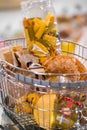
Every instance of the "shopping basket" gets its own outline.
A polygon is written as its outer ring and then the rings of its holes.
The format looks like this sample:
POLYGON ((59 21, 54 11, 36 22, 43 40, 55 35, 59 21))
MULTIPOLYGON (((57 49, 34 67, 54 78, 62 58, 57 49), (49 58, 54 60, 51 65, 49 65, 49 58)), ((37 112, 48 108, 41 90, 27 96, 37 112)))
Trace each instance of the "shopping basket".
MULTIPOLYGON (((38 73, 23 69, 15 66, 5 61, 2 56, 0 60, 0 78, 2 94, 2 105, 5 112, 10 119, 17 125, 20 130, 71 130, 83 130, 81 129, 87 130, 87 80, 83 81, 74 81, 72 82, 68 80, 65 80, 67 76, 78 76, 78 74, 65 74, 59 75, 61 74, 42 73, 38 73), (44 105, 46 101, 44 98, 42 99, 42 103, 44 107, 40 108, 33 108, 36 109, 36 119, 33 113, 27 114, 25 112, 27 108, 22 110, 19 110, 19 112, 15 112, 14 110, 19 100, 19 98, 21 99, 19 105, 20 103, 20 107, 18 109, 23 108, 23 102, 21 97, 27 97, 25 96, 32 93, 40 94, 43 97, 46 97, 43 95, 58 95, 56 96, 62 95, 66 95, 64 96, 66 97, 61 100, 65 100, 60 106, 59 104, 59 108, 56 113, 55 110, 51 110, 50 111, 50 106, 49 104, 49 109, 46 109, 44 105), (72 114, 66 115, 63 119, 63 114, 61 111, 65 106, 66 102, 69 106, 71 102, 71 111, 67 111, 71 113, 72 114), (54 124, 53 126, 50 122, 51 118, 52 120, 51 115, 53 111, 57 114, 57 115, 56 119, 60 121, 56 124, 54 120, 54 124), (52 77, 57 77, 61 79, 62 77, 62 80, 57 81, 53 81, 45 80, 44 78, 45 76, 52 77), (47 125, 45 122, 46 118, 44 117, 44 113, 47 114, 47 125), (72 119, 74 121, 71 121, 71 117, 72 119), (82 100, 79 99, 82 97, 82 100), (12 71, 15 70, 17 71, 12 71), (72 94, 72 99, 71 97, 72 94), (75 115, 75 120, 74 118, 75 115)), ((61 41, 61 46, 63 42, 67 42, 68 44, 67 49, 62 48, 62 52, 61 53, 65 55, 72 55, 80 60, 84 65, 85 66, 87 66, 87 58, 86 51, 87 53, 87 48, 82 45, 69 41, 61 41), (73 51, 72 53, 69 47, 69 46, 71 42, 75 47, 74 53, 73 51)), ((23 38, 19 38, 17 39, 13 39, 9 40, 1 41, 5 47, 0 49, 1 50, 0 52, 4 52, 4 50, 8 48, 9 50, 15 45, 21 45, 25 50, 27 46, 25 39, 23 38)), ((49 96, 49 103, 50 105, 53 101, 50 100, 54 98, 49 96)), ((87 73, 83 73, 80 75, 87 75, 87 73)))

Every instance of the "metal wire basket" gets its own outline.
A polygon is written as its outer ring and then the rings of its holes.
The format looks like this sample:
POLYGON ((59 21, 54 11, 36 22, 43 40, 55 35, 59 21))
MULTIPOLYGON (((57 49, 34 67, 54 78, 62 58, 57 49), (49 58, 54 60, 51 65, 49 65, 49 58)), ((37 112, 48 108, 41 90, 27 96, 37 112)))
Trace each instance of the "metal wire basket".
MULTIPOLYGON (((83 81, 79 80, 80 81, 74 81, 72 82, 68 80, 65 80, 67 76, 78 76, 78 74, 63 74, 39 73, 29 71, 15 66, 3 60, 3 57, 0 61, 0 79, 2 91, 2 105, 6 113, 11 119, 19 128, 21 130, 83 130, 81 129, 87 130, 87 80, 83 81), (56 77, 61 80, 56 81, 52 81, 46 80, 44 78, 45 76, 52 77, 56 77), (34 104, 33 105, 33 100, 35 101, 37 100, 39 101, 38 105, 34 104), (37 97, 37 95, 40 95, 39 100, 37 97), (31 97, 30 94, 34 94, 31 97), (60 102, 58 102, 59 100, 60 98, 60 102), (11 68, 13 69, 8 69, 11 68), (12 71, 15 70, 17 71, 12 71)), ((61 45, 67 42, 67 48, 62 48, 62 54, 65 55, 71 55, 79 59, 84 65, 85 66, 87 66, 87 57, 86 53, 87 51, 87 47, 85 47, 79 44, 69 41, 63 41, 62 40, 61 45), (70 47, 70 43, 75 46, 75 50, 71 51, 70 47)), ((24 38, 19 38, 21 39, 16 39, 1 41, 4 45, 4 49, 1 48, 0 51, 2 52, 7 48, 11 50, 11 48, 15 45, 22 45, 25 49, 27 46, 24 38)), ((85 75, 86 77, 87 73, 80 73, 81 76, 85 75)))

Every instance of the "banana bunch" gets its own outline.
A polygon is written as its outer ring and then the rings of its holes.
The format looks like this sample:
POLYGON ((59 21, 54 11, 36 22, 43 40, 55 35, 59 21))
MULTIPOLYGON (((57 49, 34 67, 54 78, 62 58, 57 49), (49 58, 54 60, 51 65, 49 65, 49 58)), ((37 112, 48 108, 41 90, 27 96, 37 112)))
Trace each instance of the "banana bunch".
POLYGON ((40 18, 24 18, 23 21, 24 31, 25 37, 27 44, 27 48, 28 52, 34 54, 32 55, 41 56, 48 56, 55 55, 56 51, 56 47, 55 45, 57 41, 56 32, 57 34, 57 27, 55 23, 54 24, 55 18, 51 13, 48 13, 48 14, 44 20, 40 18))

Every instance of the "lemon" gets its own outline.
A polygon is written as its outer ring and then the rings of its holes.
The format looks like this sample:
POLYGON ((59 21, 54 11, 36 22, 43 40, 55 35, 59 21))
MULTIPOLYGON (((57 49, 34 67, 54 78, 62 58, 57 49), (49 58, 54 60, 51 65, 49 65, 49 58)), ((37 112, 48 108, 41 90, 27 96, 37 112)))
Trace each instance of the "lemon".
POLYGON ((40 97, 34 109, 34 118, 37 123, 40 127, 42 127, 46 129, 51 129, 49 130, 56 128, 62 128, 63 130, 71 128, 75 123, 76 121, 76 116, 77 116, 75 112, 76 111, 74 111, 69 108, 67 108, 67 102, 61 99, 60 98, 58 94, 54 94, 50 93, 52 94, 46 94, 40 97), (65 111, 63 112, 62 113, 63 106, 65 111))
POLYGON ((54 116, 54 106, 56 98, 56 94, 46 94, 42 96, 41 97, 38 101, 35 107, 34 112, 34 118, 36 121, 38 125, 39 123, 39 126, 49 128, 51 128, 55 121, 54 116))

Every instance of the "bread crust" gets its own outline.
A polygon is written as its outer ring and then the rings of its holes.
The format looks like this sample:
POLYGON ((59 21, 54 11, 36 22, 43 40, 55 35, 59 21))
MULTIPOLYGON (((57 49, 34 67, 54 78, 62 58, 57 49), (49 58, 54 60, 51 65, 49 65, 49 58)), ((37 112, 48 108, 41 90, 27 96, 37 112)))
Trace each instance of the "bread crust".
POLYGON ((51 73, 67 74, 76 74, 79 76, 71 76, 70 79, 73 80, 81 80, 79 79, 84 80, 86 79, 86 76, 82 76, 79 74, 87 72, 87 70, 83 64, 76 58, 72 56, 60 55, 56 56, 54 56, 46 60, 43 65, 45 67, 45 71, 51 73))

